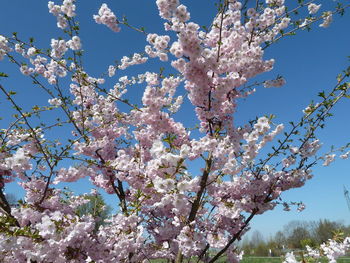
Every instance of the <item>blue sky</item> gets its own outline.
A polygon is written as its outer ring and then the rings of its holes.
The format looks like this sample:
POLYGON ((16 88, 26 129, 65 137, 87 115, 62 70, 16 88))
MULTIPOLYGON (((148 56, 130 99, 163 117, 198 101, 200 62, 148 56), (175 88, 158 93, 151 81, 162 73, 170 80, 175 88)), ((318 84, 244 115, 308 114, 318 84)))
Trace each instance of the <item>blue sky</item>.
MULTIPOLYGON (((319 28, 316 24, 311 32, 301 31, 296 36, 283 39, 277 44, 266 50, 265 57, 276 59, 274 70, 263 77, 283 75, 288 83, 280 89, 260 89, 246 100, 240 100, 236 117, 237 123, 245 123, 250 119, 267 114, 276 114, 275 123, 286 123, 298 120, 302 115, 302 111, 312 99, 317 100, 317 93, 322 90, 328 90, 336 84, 335 76, 347 67, 350 53, 350 41, 349 28, 350 16, 347 12, 344 17, 335 17, 331 27, 327 29, 319 28)), ((143 35, 124 27, 120 33, 114 33, 104 26, 94 23, 92 15, 97 13, 102 3, 106 2, 118 17, 126 15, 130 24, 145 27, 146 31, 163 34, 163 22, 158 16, 155 1, 136 0, 132 1, 86 1, 77 1, 77 12, 81 27, 80 35, 85 52, 84 63, 89 74, 97 77, 107 70, 108 66, 123 56, 142 51, 146 43, 143 35)), ((302 188, 291 190, 283 194, 284 200, 303 201, 306 205, 307 209, 301 213, 294 211, 284 212, 281 207, 255 218, 252 227, 267 235, 279 230, 291 220, 317 220, 321 218, 341 220, 350 225, 350 214, 343 195, 343 185, 350 187, 350 160, 339 160, 328 167, 319 166, 313 169, 315 177, 302 188)), ((2 0, 2 7, 0 11, 0 34, 9 35, 13 32, 18 32, 21 39, 36 38, 38 46, 45 48, 49 47, 50 40, 64 35, 55 25, 57 19, 48 13, 47 1, 2 0)), ((318 134, 324 144, 322 149, 327 150, 331 145, 340 146, 350 141, 350 101, 344 101, 335 108, 335 117, 329 120, 326 128, 318 134)), ((7 72, 11 77, 0 82, 6 87, 17 90, 19 93, 16 97, 20 104, 32 105, 37 104, 42 105, 46 103, 46 95, 37 95, 29 79, 23 76, 9 63, 2 61, 0 65, 0 72, 7 72), (30 97, 30 104, 26 103, 30 97)), ((188 6, 193 20, 201 25, 210 25, 210 19, 215 13, 214 1, 207 0, 195 1, 182 1, 188 6)), ((158 70, 160 66, 157 60, 153 60, 146 67, 140 66, 125 74, 145 71, 158 70)), ((71 189, 79 191, 88 187, 86 182, 82 182, 71 189)), ((177 118, 184 118, 185 123, 191 123, 191 115, 179 114, 177 118)), ((323 4, 323 12, 332 4, 332 0, 318 1, 323 4)), ((1 101, 2 116, 10 114, 5 104, 1 101)), ((115 201, 114 197, 107 197, 109 204, 115 201)), ((10 188, 9 191, 17 191, 17 188, 10 188)), ((134 91, 133 96, 137 96, 138 91, 134 91)), ((106 87, 114 81, 108 81, 106 87)), ((7 119, 1 123, 2 128, 7 119)))

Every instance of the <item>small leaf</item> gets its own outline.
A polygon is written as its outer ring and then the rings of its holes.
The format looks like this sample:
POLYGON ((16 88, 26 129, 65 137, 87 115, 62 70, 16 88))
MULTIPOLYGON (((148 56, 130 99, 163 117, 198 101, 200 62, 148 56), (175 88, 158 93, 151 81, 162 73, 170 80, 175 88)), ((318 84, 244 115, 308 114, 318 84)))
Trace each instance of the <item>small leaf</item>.
POLYGON ((324 91, 321 92, 320 93, 319 91, 318 96, 323 98, 326 99, 326 96, 324 91))
POLYGON ((8 77, 8 75, 6 73, 2 72, 0 72, 0 77, 8 77))

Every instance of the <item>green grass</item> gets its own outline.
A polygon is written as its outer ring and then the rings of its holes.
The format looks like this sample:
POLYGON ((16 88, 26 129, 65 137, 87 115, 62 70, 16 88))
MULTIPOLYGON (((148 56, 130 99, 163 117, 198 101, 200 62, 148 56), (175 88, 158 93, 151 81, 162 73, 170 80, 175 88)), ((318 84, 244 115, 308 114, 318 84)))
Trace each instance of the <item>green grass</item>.
MULTIPOLYGON (((274 257, 276 258, 268 257, 246 257, 239 263, 281 263, 284 261, 280 258, 274 257)), ((350 263, 350 258, 339 258, 337 261, 337 263, 350 263)), ((318 262, 324 263, 328 263, 329 262, 327 259, 323 259, 318 262)), ((222 263, 226 261, 221 261, 222 263)))
MULTIPOLYGON (((282 258, 276 257, 244 257, 242 261, 239 263, 281 263, 283 262, 282 258)), ((348 257, 346 258, 339 258, 337 261, 337 263, 350 263, 350 258, 348 257)), ((160 259, 158 260, 153 260, 150 262, 155 263, 165 263, 168 261, 160 259)), ((227 262, 224 257, 216 262, 220 263, 224 263, 227 262)), ((323 259, 318 262, 324 263, 328 263, 330 262, 326 259, 323 259)), ((192 262, 196 262, 196 259, 195 261, 192 262)))
POLYGON ((256 257, 245 257, 247 258, 242 258, 244 259, 240 262, 243 263, 280 263, 282 262, 281 258, 277 257, 276 258, 256 257))

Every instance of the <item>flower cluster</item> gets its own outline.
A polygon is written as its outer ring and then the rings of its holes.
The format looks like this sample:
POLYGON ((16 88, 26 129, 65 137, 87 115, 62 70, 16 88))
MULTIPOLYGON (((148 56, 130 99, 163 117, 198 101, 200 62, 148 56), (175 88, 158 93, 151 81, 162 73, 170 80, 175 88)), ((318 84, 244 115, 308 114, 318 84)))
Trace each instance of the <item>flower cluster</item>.
POLYGON ((350 238, 348 237, 346 238, 345 238, 343 242, 338 242, 334 240, 328 240, 328 242, 321 245, 320 249, 321 249, 328 259, 330 263, 336 263, 336 259, 339 257, 344 256, 346 252, 350 249, 350 238))
POLYGON ((102 4, 98 12, 98 15, 94 15, 93 17, 96 23, 105 25, 115 32, 119 32, 120 31, 120 27, 118 25, 119 23, 116 16, 115 15, 108 7, 107 4, 102 4))
POLYGON ((55 3, 51 1, 48 2, 48 4, 49 12, 53 14, 53 15, 57 17, 57 27, 64 29, 68 26, 68 22, 66 17, 71 18, 75 16, 75 11, 76 7, 74 3, 76 1, 74 0, 64 0, 62 5, 55 5, 55 3))
POLYGON ((63 56, 68 49, 67 48, 67 44, 65 40, 59 40, 51 39, 51 49, 52 47, 51 56, 54 58, 59 58, 63 57, 63 56))
POLYGON ((269 80, 264 82, 264 87, 267 88, 276 87, 280 87, 284 85, 285 85, 286 82, 285 79, 280 77, 281 78, 278 78, 274 80, 269 80))
POLYGON ((77 36, 73 36, 71 40, 67 41, 67 43, 66 43, 69 48, 73 50, 78 50, 82 48, 82 46, 80 38, 77 36))
POLYGON ((323 164, 323 166, 327 166, 332 162, 334 161, 336 155, 334 154, 328 154, 330 155, 326 155, 324 159, 325 160, 323 164))
POLYGON ((324 12, 323 17, 323 22, 318 26, 326 28, 329 27, 329 26, 333 20, 333 16, 331 12, 329 10, 328 12, 324 12))
MULTIPOLYGON (((307 253, 303 254, 303 258, 308 258, 314 260, 318 260, 323 256, 327 257, 329 263, 337 263, 336 259, 340 257, 345 255, 346 253, 350 248, 350 238, 348 237, 342 241, 338 241, 331 239, 330 239, 326 242, 320 245, 319 249, 314 249, 308 246, 306 246, 307 253)), ((286 254, 285 259, 283 263, 299 263, 302 261, 298 261, 292 252, 286 254)))
POLYGON ((148 34, 147 36, 147 40, 152 46, 147 45, 146 47, 145 45, 145 51, 151 58, 158 57, 159 57, 161 61, 167 61, 168 59, 166 49, 170 40, 170 37, 166 35, 164 36, 159 36, 156 34, 148 34))
POLYGON ((309 15, 310 14, 316 14, 320 8, 321 7, 321 3, 320 5, 318 5, 314 3, 310 3, 308 6, 309 15))
POLYGON ((38 55, 39 51, 35 47, 31 47, 27 49, 22 45, 17 43, 15 46, 15 51, 20 54, 25 58, 29 58, 29 62, 34 66, 32 67, 25 64, 20 67, 21 74, 28 75, 35 73, 39 74, 46 78, 50 84, 55 84, 57 81, 57 77, 65 77, 68 71, 73 69, 76 67, 67 67, 67 61, 64 57, 69 48, 75 51, 81 49, 82 46, 80 38, 77 36, 73 36, 70 40, 66 41, 62 39, 58 40, 54 39, 51 39, 51 45, 50 60, 42 55, 38 55))
MULTIPOLYGON (((122 70, 124 70, 129 67, 135 65, 146 63, 148 59, 149 58, 145 57, 138 53, 134 53, 132 57, 130 57, 124 56, 121 60, 120 65, 118 65, 118 68, 122 70)), ((109 75, 111 76, 115 75, 114 74, 113 68, 109 68, 109 75)))
POLYGON ((6 53, 11 51, 11 48, 8 47, 8 41, 4 36, 0 35, 0 59, 1 61, 4 57, 6 53))

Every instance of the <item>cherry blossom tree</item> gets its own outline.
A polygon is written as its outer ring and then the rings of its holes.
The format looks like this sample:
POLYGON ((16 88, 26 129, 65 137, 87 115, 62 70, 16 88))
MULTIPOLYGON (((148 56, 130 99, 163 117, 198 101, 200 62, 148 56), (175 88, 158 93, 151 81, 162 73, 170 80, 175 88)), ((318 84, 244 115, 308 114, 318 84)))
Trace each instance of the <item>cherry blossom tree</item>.
POLYGON ((326 242, 321 244, 319 248, 314 249, 306 245, 306 253, 301 253, 301 257, 302 261, 298 261, 296 257, 293 252, 287 253, 285 258, 284 263, 297 263, 308 262, 312 263, 315 262, 319 262, 318 260, 322 257, 327 258, 328 262, 333 263, 337 263, 336 259, 340 257, 345 255, 350 248, 350 237, 344 238, 338 235, 337 235, 332 239, 330 239, 326 242))
MULTIPOLYGON (((224 255, 228 262, 238 262, 243 257, 234 244, 249 230, 249 223, 255 217, 282 204, 287 211, 291 204, 283 201, 280 196, 283 191, 303 186, 313 175, 311 168, 320 162, 328 166, 340 152, 342 158, 348 158, 348 144, 325 155, 317 153, 322 144, 316 137, 317 129, 322 128, 332 109, 341 100, 349 96, 348 69, 339 75, 334 87, 327 92, 320 92, 320 102, 309 104, 300 120, 285 128, 283 124, 275 124, 272 116, 261 116, 243 126, 237 126, 234 118, 239 98, 248 98, 259 87, 280 87, 286 82, 282 77, 257 83, 254 77, 273 69, 274 59, 264 59, 264 51, 279 40, 300 30, 314 26, 328 27, 334 15, 343 13, 347 7, 339 3, 333 9, 320 13, 320 3, 298 1, 287 8, 283 0, 249 1, 223 0, 217 2, 217 14, 212 19, 209 27, 202 27, 191 19, 189 10, 177 0, 158 0, 154 2, 164 23, 165 35, 148 32, 131 24, 126 18, 118 18, 106 3, 90 17, 97 23, 106 26, 116 33, 123 29, 138 31, 148 42, 142 52, 123 57, 118 63, 105 67, 105 75, 92 77, 83 66, 83 39, 79 38, 78 6, 75 0, 48 2, 48 11, 57 18, 57 26, 64 34, 65 38, 52 38, 49 49, 38 47, 33 39, 26 41, 16 33, 11 36, 0 36, 0 59, 8 59, 42 91, 50 97, 45 106, 33 106, 31 110, 25 110, 18 103, 14 92, 4 85, 0 85, 2 96, 14 109, 13 121, 0 131, 1 148, 0 153, 0 262, 151 262, 155 258, 180 263, 193 258, 200 262, 214 262, 224 255), (96 229, 97 219, 89 214, 79 214, 77 208, 89 201, 83 196, 66 196, 60 184, 77 182, 80 178, 88 178, 96 188, 117 198, 116 213, 96 229), (152 59, 172 69, 127 76, 122 72, 132 66, 147 63, 152 59), (191 103, 197 117, 197 126, 188 128, 175 116, 185 99, 191 103), (17 182, 25 191, 25 197, 18 207, 10 207, 4 191, 7 184, 17 182), (53 123, 42 123, 37 119, 47 113, 60 117, 53 123), (67 138, 55 137, 54 131, 63 127, 72 132, 67 138), (128 97, 128 92, 136 87, 143 88, 142 96, 137 98, 128 97), (200 174, 191 172, 191 165, 201 163, 200 174), (105 78, 112 78, 116 85, 106 87, 105 78), (274 147, 265 146, 272 140, 274 147)), ((304 207, 303 203, 294 203, 301 211, 304 207)))

